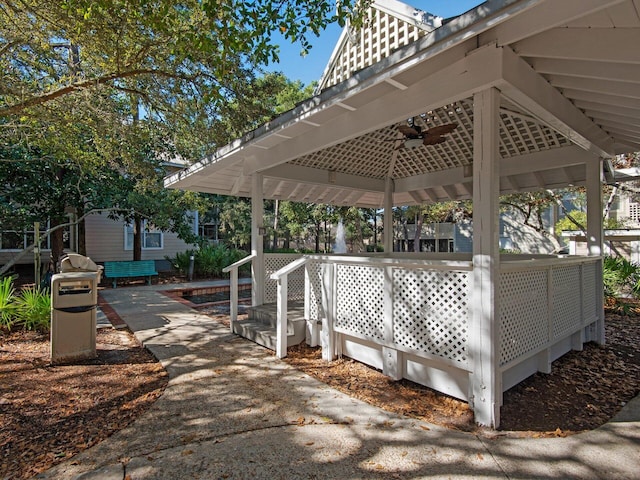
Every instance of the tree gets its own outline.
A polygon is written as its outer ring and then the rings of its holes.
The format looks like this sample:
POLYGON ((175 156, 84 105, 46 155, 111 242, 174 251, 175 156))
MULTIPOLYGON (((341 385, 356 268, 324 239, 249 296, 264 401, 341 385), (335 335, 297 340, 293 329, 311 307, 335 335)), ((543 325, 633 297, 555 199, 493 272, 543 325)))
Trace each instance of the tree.
MULTIPOLYGON (((181 131, 174 127, 179 123, 197 130, 198 138, 209 139, 209 147, 218 139, 219 129, 206 128, 231 113, 223 111, 235 101, 240 107, 256 86, 254 72, 278 57, 278 46, 272 42, 272 32, 279 29, 289 41, 300 43, 303 50, 311 48, 310 39, 333 21, 344 22, 348 16, 354 24, 360 24, 369 1, 342 0, 335 5, 324 0, 303 0, 292 2, 269 0, 227 2, 202 2, 198 0, 148 2, 143 0, 1 0, 0 5, 0 67, 4 73, 0 88, 0 117, 3 122, 2 133, 32 139, 40 138, 47 129, 39 120, 57 112, 86 112, 100 118, 100 100, 135 97, 146 116, 160 121, 167 126, 167 133, 181 131), (64 98, 73 108, 60 108, 64 98)), ((199 156, 203 153, 202 141, 192 149, 177 136, 173 140, 175 145, 199 156)), ((95 144, 112 142, 111 136, 95 135, 95 144)), ((59 115, 48 127, 57 126, 66 120, 59 115)), ((114 122, 113 129, 123 122, 114 122)))
POLYGON ((272 33, 279 29, 289 41, 300 42, 304 52, 311 48, 309 34, 318 35, 330 22, 339 21, 342 25, 348 16, 354 24, 362 24, 363 13, 370 2, 343 0, 334 4, 323 0, 304 0, 293 2, 266 0, 230 2, 201 2, 197 0, 149 2, 142 0, 61 0, 46 2, 35 0, 5 0, 0 4, 3 17, 1 60, 9 74, 0 115, 11 115, 71 93, 106 85, 128 93, 134 88, 139 94, 162 93, 157 87, 170 86, 181 93, 202 95, 212 100, 225 95, 225 90, 233 85, 239 64, 261 65, 278 59, 278 46, 272 42, 272 33), (86 66, 82 78, 74 74, 81 55, 86 66), (43 73, 54 74, 45 79, 43 73))

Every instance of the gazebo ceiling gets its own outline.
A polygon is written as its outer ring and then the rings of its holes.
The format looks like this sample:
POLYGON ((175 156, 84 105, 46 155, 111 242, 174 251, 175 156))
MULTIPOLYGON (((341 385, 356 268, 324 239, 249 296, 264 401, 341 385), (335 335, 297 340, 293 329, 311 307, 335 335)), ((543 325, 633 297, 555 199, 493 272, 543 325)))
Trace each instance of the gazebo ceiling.
POLYGON ((322 93, 185 170, 166 179, 167 187, 250 197, 252 174, 263 174, 265 198, 372 207, 382 206, 386 177, 394 180, 394 205, 472 198, 473 126, 473 94, 489 87, 501 91, 499 142, 501 189, 504 193, 585 183, 585 162, 640 149, 640 0, 491 0, 322 93), (396 126, 414 117, 425 128, 455 122, 458 126, 442 144, 402 149, 403 137, 396 126))

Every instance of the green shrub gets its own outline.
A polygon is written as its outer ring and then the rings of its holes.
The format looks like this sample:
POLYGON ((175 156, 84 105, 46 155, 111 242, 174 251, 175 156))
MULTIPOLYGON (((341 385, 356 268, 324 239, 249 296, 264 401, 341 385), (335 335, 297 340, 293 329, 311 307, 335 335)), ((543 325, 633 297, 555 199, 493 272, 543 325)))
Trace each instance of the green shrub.
MULTIPOLYGON (((221 271, 226 267, 245 257, 247 253, 241 250, 229 248, 224 245, 210 245, 204 244, 197 250, 189 250, 177 253, 175 257, 165 257, 172 265, 176 270, 182 274, 187 274, 189 267, 190 257, 194 255, 194 275, 201 278, 217 278, 229 276, 221 271)), ((241 272, 246 272, 250 270, 250 265, 246 264, 239 268, 241 272)))
POLYGON ((16 308, 16 300, 15 291, 13 285, 14 277, 5 277, 0 280, 0 328, 12 329, 11 328, 15 320, 16 308))
POLYGON ((634 263, 622 257, 617 257, 605 256, 603 262, 603 274, 604 294, 606 298, 607 305, 611 306, 614 310, 618 310, 627 313, 632 309, 632 305, 623 299, 625 298, 632 297, 637 299, 640 295, 640 265, 634 263))
POLYGON ((190 257, 195 254, 194 250, 187 250, 184 252, 177 252, 175 257, 165 256, 165 259, 170 262, 173 268, 180 273, 186 275, 188 272, 190 261, 190 257))
POLYGON ((16 301, 16 319, 15 323, 22 326, 26 330, 33 330, 44 331, 49 330, 51 310, 51 298, 50 294, 35 287, 31 287, 23 290, 16 301))

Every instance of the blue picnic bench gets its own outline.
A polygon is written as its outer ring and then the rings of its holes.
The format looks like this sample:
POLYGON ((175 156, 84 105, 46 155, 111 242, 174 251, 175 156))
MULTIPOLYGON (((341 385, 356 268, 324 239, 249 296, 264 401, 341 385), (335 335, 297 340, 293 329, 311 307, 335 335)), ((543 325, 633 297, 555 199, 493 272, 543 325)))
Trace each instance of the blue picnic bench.
POLYGON ((113 288, 117 288, 117 278, 124 278, 147 277, 147 282, 150 286, 152 277, 159 275, 155 268, 155 260, 142 260, 140 261, 108 261, 104 262, 104 276, 113 280, 112 281, 113 288))

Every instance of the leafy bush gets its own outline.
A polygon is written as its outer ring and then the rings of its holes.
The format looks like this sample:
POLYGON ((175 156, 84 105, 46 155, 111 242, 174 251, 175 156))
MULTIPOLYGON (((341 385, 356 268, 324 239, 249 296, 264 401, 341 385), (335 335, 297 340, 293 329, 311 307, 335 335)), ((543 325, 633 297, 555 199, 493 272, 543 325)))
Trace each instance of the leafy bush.
POLYGON ((50 294, 35 287, 30 287, 22 291, 16 302, 16 324, 22 325, 25 330, 37 330, 41 331, 49 329, 51 310, 51 298, 50 294))
POLYGON ((177 252, 175 257, 165 256, 165 259, 171 263, 172 267, 180 273, 186 275, 188 272, 190 261, 190 257, 195 254, 195 250, 187 250, 184 252, 177 252))
POLYGON ((640 265, 634 263, 622 257, 617 257, 605 256, 603 263, 603 274, 604 294, 608 305, 614 309, 628 313, 633 307, 623 299, 627 297, 639 298, 640 294, 640 265))
POLYGON ((50 295, 47 291, 34 287, 27 288, 18 293, 14 289, 12 277, 6 277, 0 280, 0 327, 9 330, 15 326, 20 326, 26 330, 32 330, 45 331, 49 330, 51 309, 51 299, 50 295))
POLYGON ((10 329, 14 322, 16 309, 15 300, 16 300, 15 293, 13 286, 13 277, 5 277, 0 280, 0 327, 10 329))
MULTIPOLYGON (((199 277, 218 277, 229 276, 222 272, 223 268, 245 257, 247 253, 241 250, 229 248, 224 245, 208 245, 204 244, 197 250, 189 250, 177 253, 174 258, 164 257, 173 264, 171 265, 182 274, 187 274, 188 272, 190 257, 194 255, 194 274, 199 277)), ((246 264, 239 268, 241 272, 246 272, 250 270, 250 265, 246 264)))

